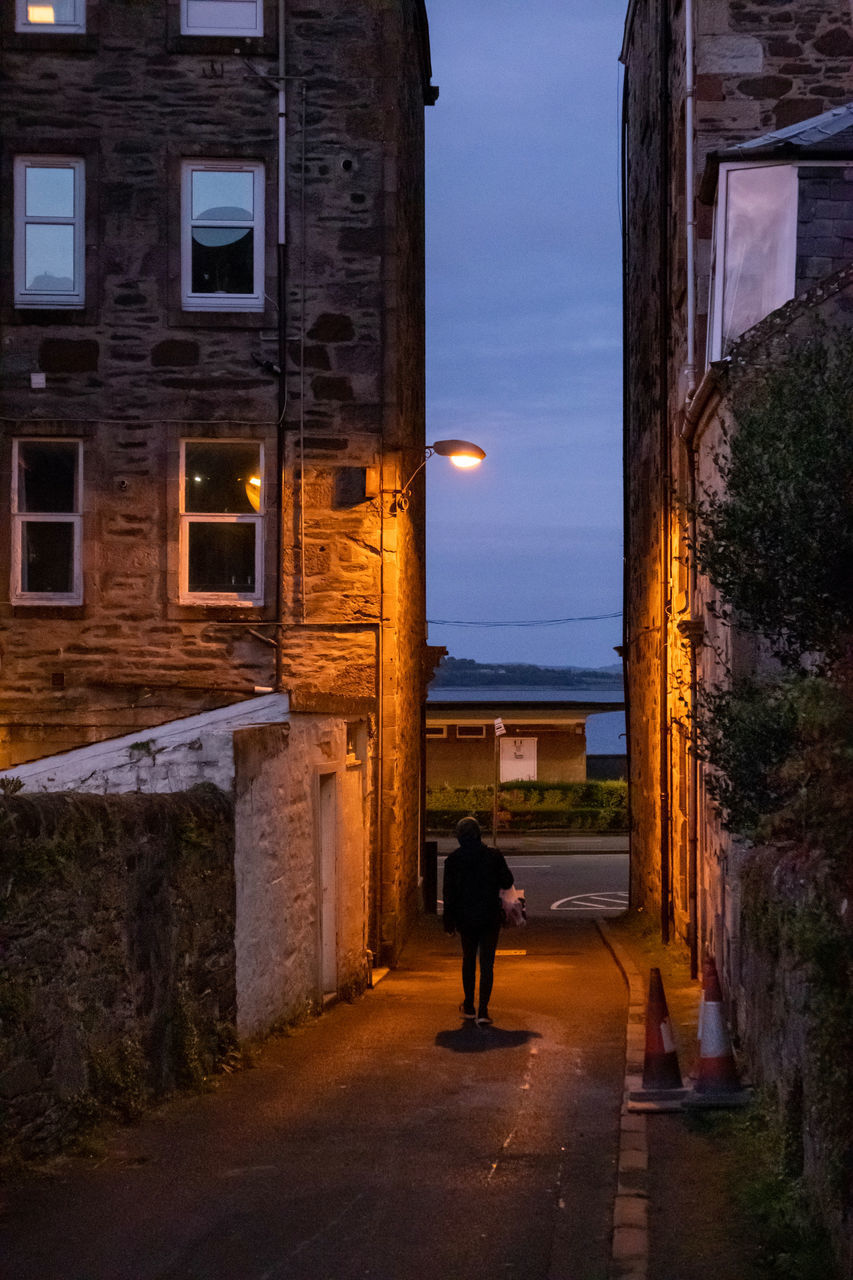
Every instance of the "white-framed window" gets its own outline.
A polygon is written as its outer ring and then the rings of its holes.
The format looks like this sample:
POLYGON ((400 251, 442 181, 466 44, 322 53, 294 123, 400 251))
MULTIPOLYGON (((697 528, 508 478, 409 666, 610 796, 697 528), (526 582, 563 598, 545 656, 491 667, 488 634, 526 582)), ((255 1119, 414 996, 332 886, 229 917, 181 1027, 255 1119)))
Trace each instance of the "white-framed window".
POLYGON ((16 307, 82 308, 85 302, 85 161, 77 158, 37 156, 17 156, 14 162, 14 255, 15 301, 16 307))
POLYGON ((263 603, 263 518, 264 514, 263 445, 254 441, 198 440, 184 440, 181 445, 180 490, 180 602, 194 604, 259 605, 263 603))
POLYGON ((14 604, 76 605, 82 603, 83 592, 81 544, 82 536, 82 457, 80 440, 40 439, 14 439, 12 454, 12 553, 11 598, 14 604))
POLYGON ((447 738, 447 725, 433 725, 427 724, 425 730, 425 736, 428 738, 447 738))
POLYGON ((181 0, 181 33, 188 35, 209 35, 259 37, 263 35, 263 0, 181 0))
POLYGON ((460 724, 456 726, 456 735, 457 739, 464 738, 470 739, 477 738, 485 738, 486 734, 486 725, 464 725, 460 724))
POLYGON ((16 32, 28 32, 83 33, 86 29, 86 5, 84 0, 16 0, 16 32))
POLYGON ((747 165, 725 164, 720 166, 714 237, 708 343, 708 360, 722 359, 739 336, 794 296, 797 252, 798 177, 796 164, 755 164, 747 165))
POLYGON ((182 217, 181 240, 182 274, 182 304, 186 310, 264 310, 264 166, 260 163, 188 160, 182 164, 182 217))

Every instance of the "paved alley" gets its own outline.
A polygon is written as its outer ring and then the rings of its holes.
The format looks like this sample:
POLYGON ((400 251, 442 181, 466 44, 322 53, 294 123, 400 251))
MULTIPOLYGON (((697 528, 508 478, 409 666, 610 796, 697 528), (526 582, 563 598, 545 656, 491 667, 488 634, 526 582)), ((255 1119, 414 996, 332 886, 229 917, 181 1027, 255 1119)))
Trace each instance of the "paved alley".
POLYGON ((69 1161, 8 1191, 3 1216, 2 1280, 486 1280, 605 1280, 608 1268, 623 1066, 627 989, 592 921, 533 922, 525 931, 504 931, 500 948, 527 954, 499 954, 492 1008, 496 1024, 488 1030, 461 1023, 458 944, 434 917, 423 920, 397 968, 359 1002, 336 1006, 321 1018, 264 1046, 255 1069, 221 1079, 212 1093, 175 1100, 133 1127, 115 1131, 94 1158, 69 1161))

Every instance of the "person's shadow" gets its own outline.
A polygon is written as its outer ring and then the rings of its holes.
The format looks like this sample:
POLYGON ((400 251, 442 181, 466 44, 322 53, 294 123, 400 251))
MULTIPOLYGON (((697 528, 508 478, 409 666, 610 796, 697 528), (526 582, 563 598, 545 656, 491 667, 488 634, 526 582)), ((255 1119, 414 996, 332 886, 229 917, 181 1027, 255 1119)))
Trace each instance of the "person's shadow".
POLYGON ((471 1022, 467 1022, 457 1029, 441 1031, 436 1034, 435 1041, 436 1046, 458 1053, 481 1053, 494 1050, 516 1048, 542 1036, 539 1032, 526 1030, 508 1030, 499 1028, 493 1025, 482 1027, 471 1022))

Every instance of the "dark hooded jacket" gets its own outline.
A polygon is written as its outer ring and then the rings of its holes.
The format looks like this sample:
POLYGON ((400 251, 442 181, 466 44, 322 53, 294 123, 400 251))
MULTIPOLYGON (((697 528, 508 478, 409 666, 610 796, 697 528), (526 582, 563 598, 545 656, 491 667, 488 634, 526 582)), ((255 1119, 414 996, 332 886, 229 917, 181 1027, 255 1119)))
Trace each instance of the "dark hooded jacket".
POLYGON ((448 855, 445 862, 443 894, 445 931, 452 932, 457 929, 469 931, 498 927, 502 921, 502 908, 499 890, 513 886, 514 879, 504 857, 499 851, 484 845, 477 830, 461 834, 459 847, 448 855))

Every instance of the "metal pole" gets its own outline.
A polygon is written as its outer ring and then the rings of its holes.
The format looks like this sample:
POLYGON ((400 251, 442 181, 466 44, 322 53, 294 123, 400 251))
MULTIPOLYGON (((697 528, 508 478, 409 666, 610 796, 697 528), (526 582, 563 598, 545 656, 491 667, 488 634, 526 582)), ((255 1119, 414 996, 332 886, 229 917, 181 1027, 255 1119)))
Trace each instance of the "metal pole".
POLYGON ((500 736, 496 731, 495 736, 494 767, 493 796, 492 834, 494 846, 498 847, 498 796, 500 777, 500 736))

